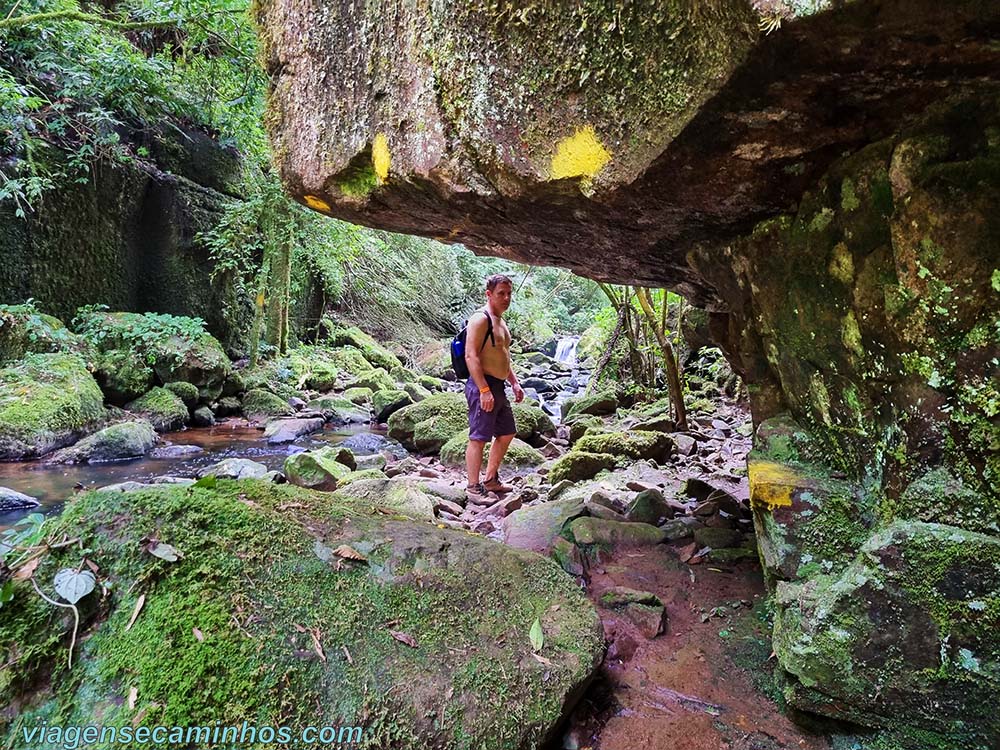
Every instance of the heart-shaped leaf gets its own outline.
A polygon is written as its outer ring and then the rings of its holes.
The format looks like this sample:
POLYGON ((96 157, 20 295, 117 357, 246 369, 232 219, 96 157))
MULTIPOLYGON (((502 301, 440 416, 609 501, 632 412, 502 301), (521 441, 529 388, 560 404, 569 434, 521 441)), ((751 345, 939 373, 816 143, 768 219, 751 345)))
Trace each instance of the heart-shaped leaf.
POLYGON ((71 568, 64 568, 56 573, 54 580, 54 586, 57 593, 70 604, 76 604, 80 599, 93 591, 96 584, 96 578, 90 570, 78 571, 71 568))
POLYGON ((183 553, 171 545, 161 542, 157 542, 148 546, 148 551, 153 555, 159 558, 170 562, 174 562, 183 557, 183 553))

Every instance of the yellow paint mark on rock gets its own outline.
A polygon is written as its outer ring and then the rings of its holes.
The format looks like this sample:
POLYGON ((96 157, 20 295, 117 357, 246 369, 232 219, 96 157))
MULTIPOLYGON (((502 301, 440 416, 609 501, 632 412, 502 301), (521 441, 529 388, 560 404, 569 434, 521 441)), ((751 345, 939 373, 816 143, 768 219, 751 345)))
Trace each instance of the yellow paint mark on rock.
POLYGON ((769 509, 781 506, 791 506, 793 492, 803 485, 803 479, 786 465, 768 461, 750 461, 748 465, 751 504, 755 506, 764 506, 769 509))
POLYGON ((382 133, 377 133, 372 145, 372 162, 375 173, 380 183, 382 183, 387 179, 391 163, 391 156, 386 136, 382 133))
POLYGON ((319 197, 312 195, 304 195, 303 199, 307 206, 315 210, 329 212, 331 209, 330 205, 319 197))
POLYGON ((573 177, 593 178, 610 160, 611 154, 598 139, 593 127, 588 125, 558 143, 551 165, 551 179, 559 179, 573 177))

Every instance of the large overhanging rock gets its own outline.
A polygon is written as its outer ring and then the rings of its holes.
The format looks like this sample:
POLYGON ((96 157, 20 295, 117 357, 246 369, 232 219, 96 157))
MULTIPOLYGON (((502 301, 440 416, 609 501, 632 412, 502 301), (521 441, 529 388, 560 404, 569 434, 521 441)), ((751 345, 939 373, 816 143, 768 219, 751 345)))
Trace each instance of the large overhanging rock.
POLYGON ((356 222, 462 242, 479 252, 568 267, 594 278, 675 288, 711 311, 711 329, 750 388, 755 422, 762 425, 749 476, 768 581, 776 588, 781 641, 775 653, 791 678, 789 697, 798 706, 874 725, 913 721, 949 731, 964 712, 981 720, 957 740, 995 747, 1000 727, 972 705, 984 696, 962 686, 974 679, 993 701, 1000 697, 1000 593, 992 559, 961 556, 962 592, 941 563, 907 552, 955 536, 990 550, 1000 535, 1000 211, 1000 3, 860 0, 798 21, 758 40, 747 5, 638 3, 614 13, 584 4, 556 4, 527 11, 507 3, 413 6, 272 0, 261 10, 274 89, 269 121, 283 179, 291 194, 320 211, 356 222), (906 540, 905 581, 876 570, 889 591, 848 612, 857 572, 892 562, 895 539, 906 540), (835 607, 840 651, 820 654, 821 607, 835 607), (842 676, 854 669, 893 689, 865 691, 842 676), (881 631, 879 645, 895 659, 885 670, 869 641, 881 631), (821 668, 826 657, 839 659, 837 670, 821 668), (885 611, 902 610, 888 630, 885 611), (933 601, 930 620, 917 612, 933 601))

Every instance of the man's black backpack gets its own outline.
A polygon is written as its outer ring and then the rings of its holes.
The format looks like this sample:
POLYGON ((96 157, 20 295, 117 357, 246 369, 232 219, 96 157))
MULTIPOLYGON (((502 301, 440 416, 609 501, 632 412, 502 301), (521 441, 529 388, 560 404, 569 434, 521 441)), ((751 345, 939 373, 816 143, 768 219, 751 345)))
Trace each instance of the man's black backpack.
MULTIPOLYGON (((450 345, 452 368, 459 379, 466 379, 471 375, 465 360, 465 355, 468 326, 468 319, 461 331, 455 336, 450 345)), ((484 311, 479 311, 487 316, 488 322, 487 334, 484 338, 479 350, 480 352, 485 347, 487 338, 491 340, 495 347, 495 341, 493 333, 493 328, 492 317, 484 311)))

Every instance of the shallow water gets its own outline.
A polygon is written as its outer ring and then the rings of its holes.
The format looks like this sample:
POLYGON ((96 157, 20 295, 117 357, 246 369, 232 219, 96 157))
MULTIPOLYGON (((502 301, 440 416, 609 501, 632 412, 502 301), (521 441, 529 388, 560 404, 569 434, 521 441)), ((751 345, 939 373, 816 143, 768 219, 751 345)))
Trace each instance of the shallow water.
POLYGON ((243 419, 231 419, 208 428, 194 428, 163 434, 160 445, 194 445, 204 448, 202 452, 178 458, 141 458, 115 462, 70 465, 54 464, 39 461, 0 463, 0 485, 37 498, 43 504, 39 508, 0 514, 0 529, 8 526, 31 512, 40 512, 48 516, 60 513, 65 500, 79 491, 79 485, 91 489, 125 481, 145 481, 161 475, 193 476, 199 469, 227 458, 246 458, 264 464, 270 469, 280 469, 288 455, 313 447, 339 443, 351 435, 378 431, 367 424, 339 426, 328 425, 326 429, 301 438, 290 444, 272 445, 262 439, 262 430, 252 427, 243 419))

